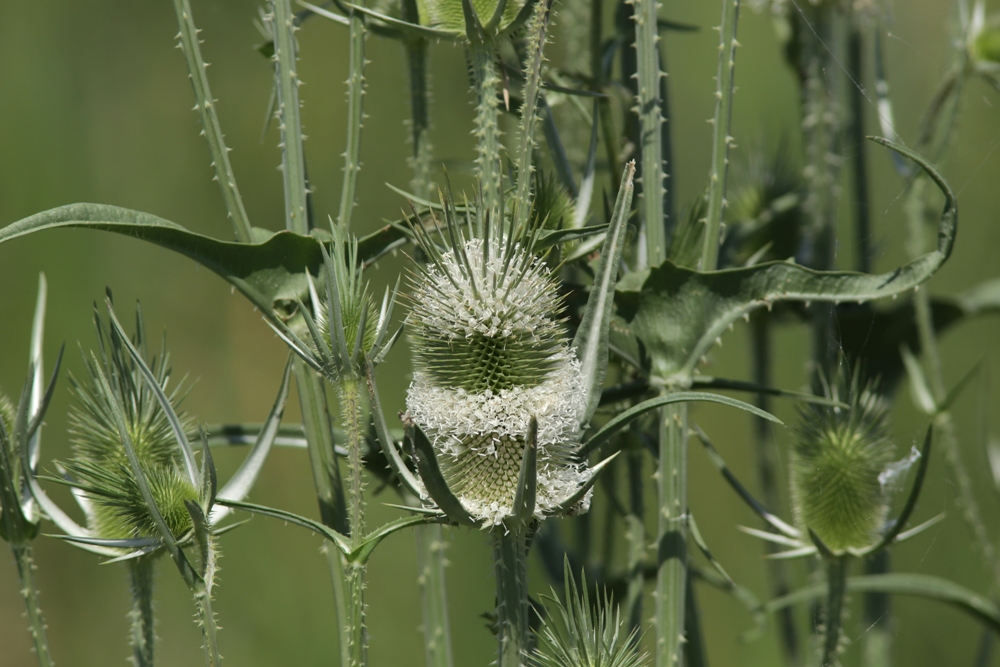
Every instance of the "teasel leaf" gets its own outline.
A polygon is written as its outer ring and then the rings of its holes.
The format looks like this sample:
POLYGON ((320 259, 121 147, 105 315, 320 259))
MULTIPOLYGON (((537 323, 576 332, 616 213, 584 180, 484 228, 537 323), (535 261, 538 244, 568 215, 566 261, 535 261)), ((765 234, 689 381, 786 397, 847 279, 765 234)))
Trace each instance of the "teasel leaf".
POLYGON ((659 266, 629 275, 619 283, 616 300, 619 310, 632 332, 642 340, 651 358, 655 379, 665 384, 687 381, 706 352, 734 322, 754 309, 781 301, 861 302, 901 294, 921 284, 937 271, 952 253, 957 225, 957 206, 954 194, 941 175, 922 157, 905 148, 880 139, 873 140, 904 155, 920 165, 944 195, 945 201, 938 228, 938 241, 936 249, 890 272, 881 275, 816 271, 788 262, 771 262, 748 268, 701 272, 680 267, 668 260, 659 266))
POLYGON ((209 571, 209 566, 212 558, 211 551, 211 529, 207 518, 202 508, 198 503, 191 500, 185 500, 184 503, 192 521, 194 541, 200 556, 201 564, 200 580, 198 583, 210 588, 212 583, 210 577, 213 575, 209 571))
MULTIPOLYGON (((101 365, 94 356, 92 365, 97 383, 108 399, 108 403, 122 444, 137 485, 151 519, 161 537, 163 545, 171 556, 185 582, 192 591, 198 589, 200 577, 195 571, 178 545, 175 537, 169 529, 155 502, 147 480, 134 448, 123 413, 116 397, 105 375, 101 365)), ((165 400, 164 409, 169 411, 176 418, 169 400, 165 400)), ((136 354, 140 363, 145 367, 140 355, 136 354)), ((117 325, 114 316, 112 311, 112 321, 117 325)), ((197 486, 197 478, 193 482, 197 486)), ((152 384, 158 386, 155 380, 152 384)))
POLYGON ((898 517, 891 525, 880 541, 871 547, 863 551, 858 555, 865 556, 871 554, 893 543, 899 536, 905 527, 915 507, 923 485, 929 463, 930 452, 933 438, 933 423, 928 427, 920 455, 920 459, 913 484, 904 506, 898 517))
POLYGON ((598 134, 600 102, 595 98, 593 108, 590 141, 582 178, 577 194, 573 222, 573 227, 582 228, 586 220, 590 207, 593 195, 596 172, 596 157, 598 145, 598 134))
POLYGON ((336 546, 345 556, 350 554, 350 539, 338 532, 318 522, 284 510, 241 501, 229 500, 219 498, 218 504, 232 508, 282 520, 307 529, 325 538, 336 546))
POLYGON ((588 424, 599 403, 608 362, 608 331, 614 304, 615 288, 625 242, 625 235, 631 204, 635 166, 634 160, 628 164, 623 173, 611 221, 605 239, 590 295, 572 346, 581 365, 581 372, 587 381, 587 396, 586 409, 581 418, 581 424, 588 424))
MULTIPOLYGON (((115 314, 109 294, 106 300, 111 325, 114 329, 125 348, 142 374, 150 389, 156 397, 170 425, 178 445, 181 450, 186 471, 191 484, 198 488, 200 483, 198 469, 193 450, 188 440, 183 426, 172 405, 170 400, 165 394, 159 382, 140 352, 135 346, 122 327, 115 314)), ((111 404, 120 410, 116 400, 111 404)))
MULTIPOLYGON (((387 334, 398 294, 401 276, 397 276, 396 284, 391 291, 387 288, 382 302, 376 327, 376 335, 371 349, 369 353, 375 363, 379 363, 393 346, 401 333, 402 326, 390 337, 383 350, 383 346, 387 334)), ((359 330, 358 339, 362 337, 361 330, 359 330)))
POLYGON ((199 438, 202 445, 201 488, 200 496, 205 506, 202 510, 206 514, 211 511, 212 506, 215 502, 217 490, 217 473, 204 430, 199 428, 199 438))
MULTIPOLYGON (((30 341, 30 362, 37 370, 35 374, 30 397, 29 411, 33 419, 38 415, 44 414, 47 403, 45 396, 46 392, 41 383, 41 378, 43 374, 43 348, 47 295, 47 283, 44 273, 40 273, 30 341)), ((40 454, 40 425, 29 437, 27 462, 31 470, 36 470, 40 454)), ((28 495, 25 511, 27 516, 33 516, 33 502, 28 495)))
MULTIPOLYGON (((918 574, 891 573, 885 574, 847 577, 847 591, 855 593, 880 593, 915 596, 950 604, 984 623, 996 633, 1000 634, 1000 608, 986 595, 972 591, 940 577, 918 574)), ((767 613, 772 614, 793 605, 811 602, 826 596, 826 583, 807 587, 764 603, 763 610, 767 613)))
POLYGON ((742 391, 771 396, 781 397, 813 404, 844 408, 849 407, 840 401, 806 392, 801 392, 772 387, 746 381, 695 375, 692 379, 690 386, 700 388, 742 391))
MULTIPOLYGON (((107 554, 121 555, 120 549, 143 549, 147 548, 155 550, 162 548, 163 544, 162 540, 157 538, 104 538, 54 534, 47 536, 80 545, 103 547, 108 550, 107 554)), ((101 551, 97 553, 105 553, 101 551)))
MULTIPOLYGON (((321 247, 330 244, 329 236, 317 229, 309 237, 286 231, 274 233, 261 230, 266 239, 258 243, 242 243, 222 241, 190 231, 180 225, 151 214, 113 206, 87 203, 79 203, 59 207, 38 213, 0 228, 0 244, 35 232, 63 228, 84 228, 113 232, 155 244, 189 257, 225 279, 247 297, 271 321, 283 321, 289 304, 307 294, 306 273, 318 274, 323 261, 321 247)), ((359 240, 358 260, 365 267, 404 241, 406 237, 400 229, 387 225, 359 240)))
POLYGON ((616 433, 626 426, 632 421, 646 413, 668 404, 687 402, 711 402, 737 408, 769 421, 782 425, 782 421, 773 415, 754 406, 736 399, 716 394, 705 392, 671 392, 645 401, 620 413, 604 425, 585 442, 581 446, 576 455, 582 460, 606 442, 616 433))
POLYGON ((475 521, 461 503, 448 486, 441 471, 432 445, 421 429, 407 417, 404 417, 404 427, 408 438, 413 445, 420 478, 425 486, 429 495, 451 522, 463 525, 476 525, 475 521))
POLYGON ((366 363, 366 371, 372 416, 377 436, 383 452, 390 467, 404 488, 415 497, 423 499, 427 496, 422 484, 407 467, 395 443, 396 442, 390 431, 383 412, 375 378, 375 369, 373 363, 366 363))
POLYGON ((530 420, 527 433, 524 440, 524 449, 511 514, 515 521, 523 525, 527 525, 533 520, 535 508, 537 484, 537 440, 538 424, 536 418, 532 416, 530 420))
MULTIPOLYGON (((238 469, 218 493, 216 500, 222 499, 241 500, 245 499, 256 482, 276 438, 284 410, 289 388, 293 357, 289 355, 276 399, 267 418, 259 432, 252 448, 238 469)), ((230 511, 228 507, 220 506, 211 510, 211 521, 213 525, 223 519, 230 511)))
MULTIPOLYGON (((793 544, 784 540, 782 543, 792 546, 801 545, 801 532, 785 522, 769 511, 749 492, 729 469, 724 460, 700 426, 696 424, 692 426, 695 433, 712 462, 732 488, 749 507, 768 524, 775 528, 781 533, 797 541, 793 544)), ((749 533, 765 539, 771 539, 755 532, 749 533)), ((749 532, 753 529, 747 529, 743 532, 749 532)), ((769 533, 765 535, 773 535, 769 533)))
POLYGON ((917 406, 923 412, 928 415, 933 415, 937 410, 936 404, 928 385, 926 376, 918 360, 905 344, 900 349, 900 354, 907 372, 910 383, 911 394, 917 406))
POLYGON ((405 329, 405 323, 400 325, 385 344, 385 345, 378 349, 372 351, 377 352, 371 362, 371 364, 376 366, 382 363, 388 354, 399 340, 405 329))
POLYGON ((348 8, 375 19, 397 29, 405 35, 413 37, 437 39, 448 41, 455 41, 461 36, 448 30, 426 26, 405 21, 395 18, 360 5, 356 5, 346 1, 342 4, 348 8))

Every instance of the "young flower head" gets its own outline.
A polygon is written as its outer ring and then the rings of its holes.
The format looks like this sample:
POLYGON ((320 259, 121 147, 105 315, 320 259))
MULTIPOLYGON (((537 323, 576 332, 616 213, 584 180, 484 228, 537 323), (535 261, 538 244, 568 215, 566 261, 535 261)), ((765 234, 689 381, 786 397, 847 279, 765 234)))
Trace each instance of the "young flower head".
MULTIPOLYGON (((82 381, 70 376, 71 385, 76 401, 68 413, 73 457, 60 465, 83 498, 89 526, 94 535, 103 539, 158 538, 159 532, 147 506, 123 445, 114 413, 120 409, 135 452, 146 478, 155 503, 172 534, 179 539, 192 530, 192 520, 185 503, 201 501, 199 491, 185 467, 184 453, 177 441, 171 421, 139 367, 131 357, 116 329, 107 326, 95 312, 95 322, 99 343, 98 353, 85 356, 87 375, 82 381)), ((179 409, 181 385, 169 389, 170 373, 169 358, 164 345, 159 356, 149 357, 146 350, 146 337, 141 310, 137 310, 135 338, 132 343, 148 361, 148 367, 161 391, 167 395, 184 429, 190 432, 193 422, 179 409)))
POLYGON ((792 503, 797 522, 809 529, 835 553, 851 549, 860 550, 877 542, 884 528, 889 507, 893 455, 895 448, 888 438, 887 406, 871 384, 863 385, 859 370, 848 376, 841 370, 831 381, 823 380, 827 397, 846 404, 846 408, 814 404, 802 409, 792 452, 792 503))
POLYGON ((586 389, 578 360, 571 350, 560 316, 562 302, 556 282, 542 261, 532 254, 533 231, 508 229, 502 217, 479 208, 462 230, 452 203, 446 202, 446 233, 438 227, 440 245, 418 224, 415 228, 420 245, 431 261, 413 279, 409 323, 415 371, 406 399, 409 416, 428 435, 448 486, 471 516, 490 525, 500 524, 513 510, 528 431, 533 417, 537 422, 537 480, 534 514, 538 519, 560 507, 586 481, 585 467, 574 460, 586 403, 586 389))

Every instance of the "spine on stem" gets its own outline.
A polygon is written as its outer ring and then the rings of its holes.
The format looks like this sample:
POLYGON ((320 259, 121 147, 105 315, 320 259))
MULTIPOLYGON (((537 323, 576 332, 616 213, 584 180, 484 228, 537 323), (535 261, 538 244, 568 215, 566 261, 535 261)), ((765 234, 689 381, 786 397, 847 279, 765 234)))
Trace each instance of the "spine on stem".
POLYGON ((712 162, 708 188, 701 270, 706 271, 716 270, 720 243, 723 211, 725 206, 725 193, 729 151, 733 141, 729 133, 731 120, 734 85, 735 51, 738 45, 736 38, 740 0, 723 0, 722 20, 719 27, 720 38, 715 110, 713 121, 712 162))
POLYGON ((207 65, 202 57, 198 35, 188 0, 173 0, 179 24, 178 47, 184 53, 196 100, 196 109, 199 113, 209 147, 216 180, 219 184, 226 207, 237 238, 241 242, 252 242, 251 227, 236 182, 224 138, 207 78, 207 65))
POLYGON ((498 667, 522 667, 527 664, 527 657, 529 633, 529 611, 527 589, 527 541, 524 532, 512 532, 504 533, 504 527, 493 530, 495 575, 497 588, 497 633, 499 641, 499 650, 498 667))
POLYGON ((154 662, 155 633, 153 607, 153 588, 154 566, 153 556, 142 556, 128 561, 128 569, 132 607, 129 613, 131 629, 131 641, 133 649, 133 662, 135 667, 152 667, 154 662))
POLYGON ((341 230, 349 230, 355 199, 357 177, 360 170, 360 152, 362 128, 364 117, 363 107, 365 55, 364 51, 365 37, 365 25, 363 17, 359 12, 352 10, 349 15, 349 76, 347 81, 348 91, 347 139, 344 155, 345 160, 338 220, 341 230))
POLYGON ((40 667, 51 667, 54 663, 48 646, 46 625, 39 604, 39 594, 34 573, 35 568, 33 556, 33 550, 30 544, 11 544, 18 571, 22 596, 25 602, 30 633, 32 637, 33 644, 40 667))

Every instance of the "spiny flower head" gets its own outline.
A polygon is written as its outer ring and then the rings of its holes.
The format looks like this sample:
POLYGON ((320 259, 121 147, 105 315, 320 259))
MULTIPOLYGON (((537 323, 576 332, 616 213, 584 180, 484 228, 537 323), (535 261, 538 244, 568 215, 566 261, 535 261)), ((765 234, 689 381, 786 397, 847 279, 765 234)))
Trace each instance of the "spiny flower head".
MULTIPOLYGON (((88 519, 96 536, 108 539, 156 537, 158 533, 127 457, 115 420, 115 403, 120 408, 131 440, 157 506, 172 533, 179 538, 193 527, 184 500, 198 501, 199 494, 183 469, 183 459, 167 415, 129 354, 115 329, 107 327, 95 312, 95 321, 99 342, 98 354, 86 355, 87 376, 83 382, 71 377, 72 392, 77 400, 70 410, 69 417, 73 458, 61 464, 73 486, 79 489, 89 501, 88 519), (104 375, 111 390, 110 395, 98 378, 104 375)), ((164 345, 158 357, 149 357, 148 365, 160 387, 175 407, 181 402, 181 387, 168 388, 170 377, 169 358, 164 345)), ((146 337, 141 310, 137 310, 134 344, 146 358, 146 337)), ((191 430, 190 418, 177 412, 185 430, 191 430)))
POLYGON ((890 470, 895 448, 888 438, 888 419, 887 406, 872 384, 862 385, 860 372, 856 370, 849 378, 842 370, 830 381, 823 381, 827 398, 847 404, 847 408, 813 404, 802 409, 792 452, 792 502, 798 522, 811 530, 835 553, 850 549, 862 549, 876 542, 884 526, 889 506, 889 491, 886 474, 890 470))
POLYGON ((448 485, 473 517, 495 526, 511 513, 530 420, 537 419, 537 493, 535 513, 539 518, 573 494, 584 480, 584 469, 572 457, 578 442, 586 392, 579 364, 569 347, 561 319, 562 302, 557 284, 542 261, 530 253, 535 230, 508 230, 501 216, 477 210, 475 218, 468 214, 464 233, 451 203, 445 202, 447 238, 438 226, 440 247, 419 224, 414 227, 421 247, 432 261, 413 278, 409 322, 415 371, 407 397, 409 415, 430 437, 448 485))

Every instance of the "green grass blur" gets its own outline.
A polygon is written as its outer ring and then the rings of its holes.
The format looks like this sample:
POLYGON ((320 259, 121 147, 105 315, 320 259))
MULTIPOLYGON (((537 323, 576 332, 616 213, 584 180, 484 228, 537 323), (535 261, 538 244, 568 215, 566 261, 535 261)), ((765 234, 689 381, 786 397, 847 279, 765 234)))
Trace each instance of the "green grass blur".
MULTIPOLYGON (((211 170, 182 56, 173 46, 177 27, 170 2, 91 1, 57 3, 0 2, 0 226, 57 205, 83 201, 108 203, 151 212, 203 233, 229 239, 232 233, 211 170)), ((195 381, 185 405, 202 422, 260 421, 272 403, 287 350, 245 301, 212 273, 179 256, 123 237, 87 231, 49 232, 0 246, 0 387, 16 396, 24 379, 37 273, 44 270, 50 284, 46 352, 50 364, 61 342, 67 343, 66 371, 81 372, 79 344, 93 345, 92 305, 109 285, 125 317, 141 298, 151 336, 168 329, 175 373, 195 381)), ((223 539, 217 609, 226 664, 246 666, 334 664, 336 643, 330 582, 317 538, 272 520, 258 518, 223 539)), ((263 39, 253 26, 258 4, 247 0, 193 0, 213 89, 251 223, 276 230, 284 224, 277 132, 273 125, 261 141, 272 80, 270 64, 252 48, 263 39)), ((56 539, 36 541, 39 582, 56 663, 84 667, 127 664, 126 572, 56 539)), ((936 292, 957 292, 1000 272, 1000 150, 1000 96, 978 81, 965 90, 958 136, 944 170, 962 202, 956 253, 932 283, 936 292)), ((718 2, 665 3, 661 16, 702 26, 697 34, 666 34, 675 158, 673 186, 682 205, 700 193, 708 170, 717 40, 718 2)), ((404 202, 384 186, 407 184, 407 85, 400 45, 374 37, 368 40, 368 92, 356 215, 358 233, 397 217, 404 202)), ((346 30, 317 18, 300 31, 306 147, 318 214, 336 212, 345 122, 346 30)), ((797 99, 767 16, 745 11, 741 22, 733 135, 740 145, 796 139, 797 99)), ((368 599, 373 667, 423 665, 413 537, 405 533, 388 539, 371 560, 368 599)), ((913 0, 895 5, 887 55, 900 135, 912 142, 923 106, 937 84, 945 59, 948 0, 913 0)), ((977 362, 988 369, 955 408, 963 450, 991 531, 999 517, 981 442, 1000 401, 989 380, 1000 366, 1000 322, 984 319, 951 332, 942 340, 946 379, 953 383, 977 362)), ((949 520, 893 552, 897 570, 942 575, 986 594, 990 583, 954 502, 955 486, 939 450, 915 521, 947 510, 949 520)), ((767 590, 761 543, 734 528, 757 523, 692 444, 691 506, 707 541, 732 576, 764 598, 767 590)), ((489 548, 484 534, 451 529, 448 580, 456 666, 489 665, 496 647, 481 615, 494 605, 489 548)), ((913 666, 971 665, 981 629, 964 615, 931 602, 901 598, 895 604, 898 665, 913 666)), ((437 157, 457 166, 473 157, 470 98, 462 49, 442 44, 433 50, 433 141, 437 157)), ((751 622, 738 603, 712 589, 698 589, 711 664, 729 666, 779 664, 776 632, 748 645, 738 639, 751 622)), ((157 581, 158 663, 167 667, 203 662, 190 597, 169 561, 162 561, 157 581)), ((898 181, 883 151, 868 147, 875 184, 872 208, 879 270, 903 261, 904 222, 898 181)), ((303 451, 276 450, 251 499, 315 517, 311 477, 303 451)), ((0 545, 0 667, 33 666, 13 561, 0 545)), ((729 410, 698 407, 691 413, 713 438, 737 474, 755 489, 750 421, 729 410)), ((801 387, 809 345, 805 329, 789 326, 777 333, 777 386, 801 387)), ((714 353, 707 373, 724 377, 749 377, 748 336, 739 326, 714 353)), ((44 432, 43 461, 66 457, 67 382, 63 376, 44 432)), ((404 344, 380 372, 387 414, 401 408, 410 371, 404 344)), ((902 390, 894 415, 896 440, 902 452, 927 426, 902 390)), ((858 664, 861 623, 857 597, 848 620, 845 665, 858 664)), ((371 275, 377 291, 405 265, 401 257, 386 259, 371 275)), ((389 491, 370 503, 371 525, 393 514, 379 503, 393 501, 389 491)), ((221 479, 237 466, 240 451, 218 453, 221 479)), ((866 105, 868 132, 878 132, 874 104, 866 105)), ((849 266, 850 245, 843 235, 841 265, 849 266)), ((793 407, 779 402, 778 415, 791 422, 793 407)), ((777 430, 784 463, 789 432, 777 430)), ((548 588, 536 566, 532 587, 548 588)), ((805 567, 794 565, 795 581, 805 583, 805 567)))

